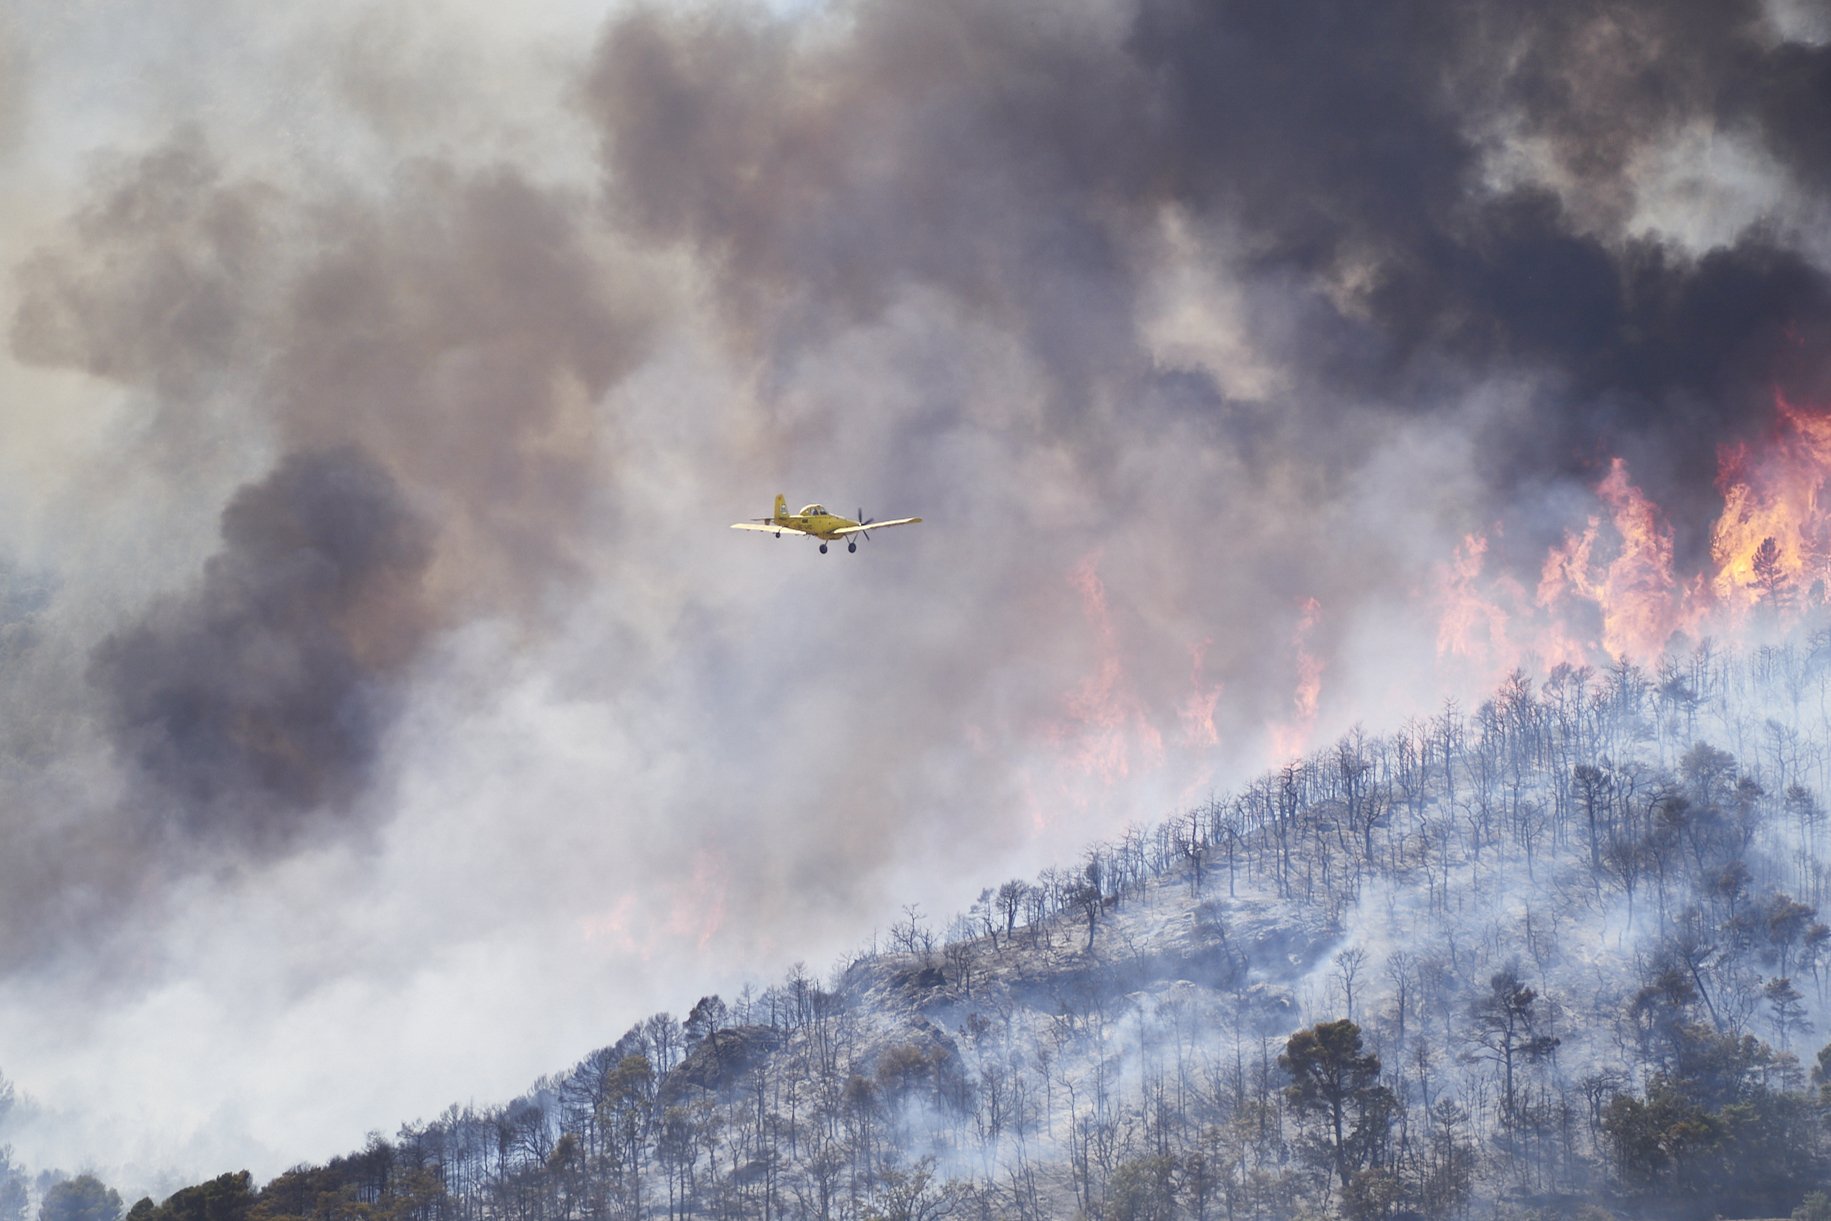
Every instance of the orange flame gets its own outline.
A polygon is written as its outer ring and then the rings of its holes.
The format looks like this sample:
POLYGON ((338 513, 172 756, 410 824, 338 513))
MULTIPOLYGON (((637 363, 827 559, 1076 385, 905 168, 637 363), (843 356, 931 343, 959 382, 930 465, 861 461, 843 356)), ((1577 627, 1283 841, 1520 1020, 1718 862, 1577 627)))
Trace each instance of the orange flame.
POLYGON ((1542 572, 1537 601, 1554 615, 1542 638, 1546 664, 1581 661, 1587 651, 1571 637, 1558 608, 1561 600, 1572 595, 1593 603, 1601 617, 1601 648, 1610 658, 1658 656, 1674 632, 1695 620, 1681 600, 1672 570, 1673 534, 1655 505, 1628 478, 1625 461, 1617 457, 1595 491, 1608 508, 1613 557, 1604 564, 1594 554, 1603 523, 1599 515, 1591 517, 1583 534, 1567 536, 1564 545, 1551 549, 1542 572))
MULTIPOLYGON (((1535 639, 1540 660, 1548 667, 1564 664, 1580 665, 1590 660, 1598 647, 1595 641, 1582 639, 1575 626, 1559 609, 1563 599, 1591 586, 1587 576, 1591 566, 1591 555, 1601 523, 1599 517, 1591 516, 1582 534, 1567 534, 1564 542, 1551 548, 1542 567, 1534 604, 1545 612, 1536 628, 1535 639)), ((1508 669, 1518 663, 1516 657, 1508 660, 1508 669)))
POLYGON ((676 885, 670 898, 665 931, 680 940, 691 939, 698 949, 704 950, 724 924, 726 885, 723 856, 712 849, 703 847, 695 852, 690 876, 676 885))
POLYGON ((1724 603, 1744 611, 1764 602, 1781 611, 1802 603, 1822 604, 1831 581, 1831 525, 1820 503, 1831 470, 1831 415, 1809 412, 1776 393, 1776 410, 1782 426, 1775 440, 1757 459, 1743 445, 1721 455, 1719 481, 1726 507, 1713 532, 1711 550, 1718 568, 1712 584, 1713 593, 1724 603))
POLYGON ((612 905, 600 913, 583 917, 579 922, 581 934, 588 942, 609 941, 620 951, 637 954, 647 961, 652 950, 632 931, 632 919, 637 909, 637 895, 627 893, 618 897, 612 905))
POLYGON ((1301 605, 1302 613, 1291 638, 1296 655, 1297 681, 1293 695, 1294 717, 1288 722, 1274 724, 1271 728, 1273 754, 1281 761, 1300 756, 1306 747, 1314 727, 1319 704, 1324 663, 1308 649, 1308 639, 1320 616, 1320 602, 1309 596, 1301 605))
POLYGON ((647 963, 659 953, 677 953, 686 942, 703 951, 724 925, 727 883, 724 857, 716 849, 703 847, 695 851, 690 876, 670 880, 657 891, 643 895, 623 893, 605 910, 580 918, 579 931, 586 943, 603 943, 616 952, 632 955, 647 963), (656 912, 664 909, 666 914, 657 919, 656 912))
POLYGON ((1659 507, 1631 480, 1625 461, 1616 457, 1594 489, 1599 510, 1547 552, 1530 606, 1518 585, 1505 575, 1484 576, 1487 538, 1466 535, 1450 563, 1439 569, 1437 648, 1440 659, 1473 660, 1498 672, 1534 661, 1543 666, 1657 659, 1674 640, 1735 629, 1758 604, 1782 616, 1831 601, 1831 518, 1821 504, 1831 473, 1831 412, 1802 409, 1776 393, 1777 435, 1757 453, 1742 445, 1720 455, 1719 481, 1725 506, 1712 532, 1712 570, 1681 580, 1674 570, 1674 533, 1659 507))
POLYGON ((1064 697, 1064 717, 1051 728, 1049 736, 1065 749, 1076 769, 1109 784, 1131 775, 1136 751, 1145 767, 1162 761, 1163 737, 1151 722, 1127 678, 1106 600, 1105 587, 1098 574, 1099 552, 1085 556, 1068 577, 1081 596, 1084 613, 1095 629, 1101 645, 1101 655, 1095 671, 1064 697))
POLYGON ((1214 720, 1215 712, 1224 684, 1208 682, 1205 677, 1205 660, 1207 651, 1214 641, 1208 636, 1191 648, 1191 690, 1179 710, 1184 742, 1198 746, 1214 746, 1220 743, 1214 720))
POLYGON ((1672 574, 1673 534, 1651 501, 1627 478, 1625 462, 1617 457, 1597 491, 1612 510, 1614 527, 1621 540, 1621 548, 1604 573, 1604 582, 1597 599, 1603 614, 1603 647, 1613 656, 1656 656, 1684 617, 1675 599, 1676 583, 1672 574))
POLYGON ((1464 537, 1451 563, 1439 573, 1441 611, 1438 624, 1437 649, 1439 656, 1470 658, 1496 653, 1511 656, 1513 649, 1507 634, 1509 616, 1482 586, 1481 577, 1488 545, 1487 536, 1472 532, 1464 537))

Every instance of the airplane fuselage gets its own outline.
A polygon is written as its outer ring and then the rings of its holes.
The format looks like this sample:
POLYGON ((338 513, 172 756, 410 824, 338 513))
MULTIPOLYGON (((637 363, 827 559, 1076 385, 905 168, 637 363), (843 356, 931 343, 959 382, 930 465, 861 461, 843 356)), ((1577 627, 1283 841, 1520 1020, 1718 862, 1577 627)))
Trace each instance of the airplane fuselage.
POLYGON ((773 532, 779 538, 784 533, 807 535, 820 541, 820 552, 827 552, 829 542, 845 540, 848 551, 857 551, 857 536, 870 537, 865 531, 919 523, 923 519, 915 517, 878 521, 865 518, 861 510, 860 519, 853 519, 830 513, 820 504, 808 504, 798 513, 788 513, 785 497, 778 494, 770 517, 732 524, 735 530, 773 532))
POLYGON ((774 523, 788 529, 808 534, 825 541, 836 541, 840 536, 835 532, 845 528, 858 526, 857 521, 829 513, 823 506, 817 504, 804 507, 798 514, 778 513, 774 519, 774 523))

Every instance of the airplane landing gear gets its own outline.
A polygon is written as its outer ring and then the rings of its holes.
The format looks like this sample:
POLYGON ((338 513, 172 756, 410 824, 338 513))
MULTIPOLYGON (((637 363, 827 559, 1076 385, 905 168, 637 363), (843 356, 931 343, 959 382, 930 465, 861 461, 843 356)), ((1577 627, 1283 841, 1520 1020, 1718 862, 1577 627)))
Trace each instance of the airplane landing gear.
POLYGON ((823 541, 819 546, 820 553, 825 554, 828 550, 828 545, 823 541))
POLYGON ((848 552, 856 552, 857 548, 856 542, 848 542, 848 552))

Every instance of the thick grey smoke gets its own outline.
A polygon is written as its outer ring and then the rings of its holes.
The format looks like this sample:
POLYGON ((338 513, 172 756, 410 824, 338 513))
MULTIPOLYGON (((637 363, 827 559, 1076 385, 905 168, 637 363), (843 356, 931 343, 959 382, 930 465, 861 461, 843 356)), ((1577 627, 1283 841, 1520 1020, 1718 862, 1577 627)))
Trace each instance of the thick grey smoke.
POLYGON ((1774 384, 1807 401, 1824 398, 1831 304, 1825 273, 1801 247, 1801 226, 1823 214, 1824 142, 1803 136, 1826 105, 1831 49, 1781 40, 1759 4, 1568 4, 1524 14, 1507 5, 1195 4, 1174 0, 1068 9, 1036 22, 996 5, 957 0, 943 5, 857 4, 830 25, 732 12, 645 10, 612 23, 599 50, 587 96, 601 128, 615 213, 661 239, 688 242, 715 262, 746 342, 803 344, 811 318, 858 322, 913 285, 934 288, 1018 334, 1054 380, 1050 401, 1068 418, 1104 389, 1137 414, 1147 401, 1228 421, 1244 413, 1212 386, 1168 398, 1149 392, 1157 370, 1140 344, 1140 284, 1165 272, 1151 228, 1172 210, 1199 234, 1178 256, 1226 266, 1253 302, 1249 339, 1289 368, 1294 384, 1277 405, 1319 447, 1343 412, 1438 413, 1451 427, 1476 388, 1500 376, 1532 379, 1532 409, 1477 445, 1498 498, 1630 458, 1697 548, 1721 444, 1749 439, 1769 416, 1774 384), (1770 158, 1774 194, 1789 199, 1724 243, 1700 251, 1647 226, 1657 158, 1700 129, 1770 158))
POLYGON ((433 544, 432 530, 409 508, 387 472, 356 449, 294 453, 267 478, 236 493, 222 514, 223 550, 209 561, 197 590, 152 610, 146 620, 99 646, 91 676, 101 691, 112 738, 134 765, 135 813, 170 825, 206 848, 284 850, 300 836, 300 822, 320 811, 347 813, 371 780, 400 696, 396 686, 426 637, 429 614, 423 583, 433 544))
POLYGON ((230 370, 255 333, 259 318, 250 308, 275 263, 267 195, 256 183, 227 183, 196 132, 185 132, 143 157, 118 160, 99 175, 93 195, 69 220, 66 241, 28 256, 15 270, 21 299, 11 321, 12 348, 19 359, 36 364, 67 366, 154 390, 168 412, 181 413, 206 394, 211 378, 230 370))
POLYGON ((642 351, 646 325, 638 291, 622 292, 618 270, 594 257, 584 199, 536 186, 505 165, 470 172, 433 160, 398 166, 380 198, 353 189, 274 184, 233 174, 195 133, 182 133, 164 146, 110 168, 60 240, 33 253, 18 269, 21 298, 12 326, 14 352, 26 362, 75 367, 152 391, 151 456, 181 470, 221 439, 224 422, 281 449, 358 443, 401 472, 415 492, 432 498, 466 564, 463 598, 485 606, 526 596, 526 582, 562 563, 567 522, 589 492, 595 402, 642 351))
MULTIPOLYGON (((639 6, 524 25, 484 4, 379 20, 337 3, 283 18, 196 0, 178 27, 219 33, 234 62, 168 39, 114 37, 46 10, 1 32, 0 157, 31 188, 0 208, 9 251, 0 532, 3 793, 20 848, 0 861, 4 958, 46 991, 0 1008, 0 1031, 46 1064, 41 1091, 105 1097, 31 1013, 79 1014, 101 1063, 127 1063, 155 1030, 209 1031, 250 1079, 297 1047, 372 1091, 343 1111, 317 1100, 312 1146, 261 1151, 277 1168, 460 1097, 516 1088, 637 1015, 863 938, 907 901, 957 905, 1002 869, 1026 872, 1359 720, 1384 726, 1441 699, 1427 587, 1465 533, 1504 521, 1488 562, 1531 585, 1548 542, 1593 510, 1595 480, 1621 454, 1693 557, 1707 544, 1719 448, 1768 429, 1775 386, 1803 402, 1831 400, 1826 43, 1804 17, 1747 3, 1504 4, 1083 0, 1042 11, 985 0, 639 6), (776 494, 929 519, 840 556, 723 530, 776 494), (474 1015, 446 1046, 413 1042, 423 1016, 474 1015), (93 958, 129 993, 94 1006, 93 958), (398 1089, 365 1054, 415 1066, 398 1089), (77 90, 95 56, 108 88, 77 90), (334 1031, 389 1029, 360 1048, 334 1031)), ((194 1096, 199 1128, 235 1129, 240 1100, 140 1068, 147 1096, 194 1096)), ((277 1142, 320 1076, 276 1084, 247 1130, 277 1142)))
POLYGON ((641 346, 638 311, 623 308, 580 236, 581 201, 543 192, 505 168, 470 175, 433 163, 405 166, 381 202, 333 192, 293 199, 269 183, 230 174, 195 131, 143 155, 111 164, 61 237, 20 264, 12 350, 33 365, 75 367, 146 392, 141 457, 175 480, 195 479, 232 436, 279 455, 275 467, 228 494, 218 551, 201 566, 194 588, 159 600, 96 646, 91 674, 114 747, 150 788, 129 803, 212 848, 285 848, 319 811, 348 814, 364 795, 414 660, 435 632, 466 616, 529 612, 568 570, 571 531, 590 494, 595 402, 641 346))
POLYGON ((738 337, 779 358, 833 330, 877 319, 912 288, 940 290, 974 315, 1014 334, 1038 357, 1060 425, 1104 390, 1138 376, 1135 234, 1145 219, 1133 209, 1152 185, 1148 147, 1139 142, 1139 67, 1113 46, 1115 14, 1099 6, 1064 7, 1045 22, 996 5, 950 0, 937 5, 862 4, 827 26, 738 9, 694 11, 689 17, 651 8, 611 21, 588 77, 584 103, 601 130, 613 216, 659 239, 691 243, 721 278, 721 306, 738 337))

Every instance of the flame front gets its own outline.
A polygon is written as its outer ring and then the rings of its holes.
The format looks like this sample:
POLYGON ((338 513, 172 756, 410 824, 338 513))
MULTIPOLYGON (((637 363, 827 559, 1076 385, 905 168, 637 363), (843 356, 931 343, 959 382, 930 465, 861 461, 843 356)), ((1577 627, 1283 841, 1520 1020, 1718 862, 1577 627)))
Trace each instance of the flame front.
POLYGON ((1212 776, 1213 751, 1223 739, 1216 720, 1224 684, 1208 677, 1208 655, 1215 638, 1207 635, 1186 648, 1189 665, 1186 691, 1179 698, 1166 689, 1136 682, 1126 659, 1150 654, 1135 628, 1121 630, 1128 618, 1109 604, 1107 586, 1100 573, 1102 553, 1098 549, 1082 556, 1065 576, 1078 597, 1083 621, 1089 633, 1088 667, 1079 681, 1059 693, 1054 711, 1040 724, 1040 744, 1046 747, 1035 770, 1026 767, 1019 776, 1019 791, 1036 830, 1046 830, 1058 809, 1076 816, 1112 803, 1114 793, 1123 787, 1138 790, 1167 772, 1190 777, 1183 799, 1193 801, 1212 776), (1174 754, 1176 767, 1165 768, 1174 754))
POLYGON ((1551 550, 1542 569, 1537 601, 1551 616, 1540 637, 1547 664, 1580 661, 1587 650, 1573 637, 1561 604, 1567 596, 1592 602, 1600 621, 1600 647, 1609 658, 1657 656, 1674 633, 1695 619, 1679 595, 1673 572, 1673 534, 1658 509, 1629 478, 1625 462, 1617 457, 1595 491, 1607 509, 1606 551, 1613 554, 1604 562, 1596 552, 1604 527, 1601 515, 1591 517, 1581 535, 1567 536, 1564 544, 1551 550))
POLYGON ((1831 574, 1831 528, 1820 502, 1831 467, 1831 415, 1799 408, 1776 392, 1776 410, 1781 426, 1777 438, 1756 457, 1744 445, 1723 455, 1719 479, 1726 507, 1712 535, 1712 557, 1718 568, 1711 588, 1721 602, 1742 612, 1765 603, 1777 611, 1826 602, 1831 574))
POLYGON ((1482 577, 1489 542, 1484 534, 1472 533, 1465 536, 1449 566, 1439 574, 1441 612, 1440 610, 1436 645, 1440 656, 1471 658, 1497 653, 1511 656, 1512 646, 1508 637, 1509 616, 1496 597, 1518 589, 1490 589, 1482 577))
POLYGON ((1674 641, 1739 630, 1757 607, 1766 610, 1772 624, 1784 627, 1805 610, 1831 602, 1831 524, 1821 506, 1831 469, 1831 411, 1799 408, 1777 392, 1775 436, 1757 450, 1744 446, 1720 454, 1718 483, 1725 505, 1711 532, 1711 569, 1681 579, 1674 569, 1674 533, 1664 513, 1632 479, 1625 460, 1616 457, 1594 489, 1598 510, 1546 553, 1530 604, 1510 577, 1484 575, 1487 536, 1466 535, 1450 563, 1438 569, 1438 657, 1475 662, 1496 673, 1528 665, 1603 664, 1625 659, 1647 662, 1659 658, 1674 641))
POLYGON ((1294 716, 1290 721, 1274 724, 1271 729, 1274 758, 1283 760, 1300 756, 1306 748, 1315 724, 1319 704, 1324 663, 1310 648, 1309 638, 1319 619, 1321 608, 1317 598, 1309 597, 1301 604, 1301 615, 1291 638, 1297 670, 1297 680, 1292 699, 1294 716))
POLYGON ((1213 639, 1210 635, 1190 649, 1191 662, 1190 691, 1178 712, 1183 728, 1183 740, 1190 745, 1211 747, 1219 744, 1219 735, 1213 719, 1224 684, 1207 681, 1205 662, 1208 649, 1212 646, 1213 639))
POLYGON ((1076 769, 1109 785, 1132 774, 1135 761, 1153 767, 1163 757, 1163 740, 1127 677, 1106 599, 1105 586, 1098 573, 1099 552, 1086 555, 1069 576, 1070 582, 1080 594, 1086 619, 1094 629, 1101 646, 1097 669, 1064 697, 1064 716, 1050 733, 1071 758, 1076 769))

